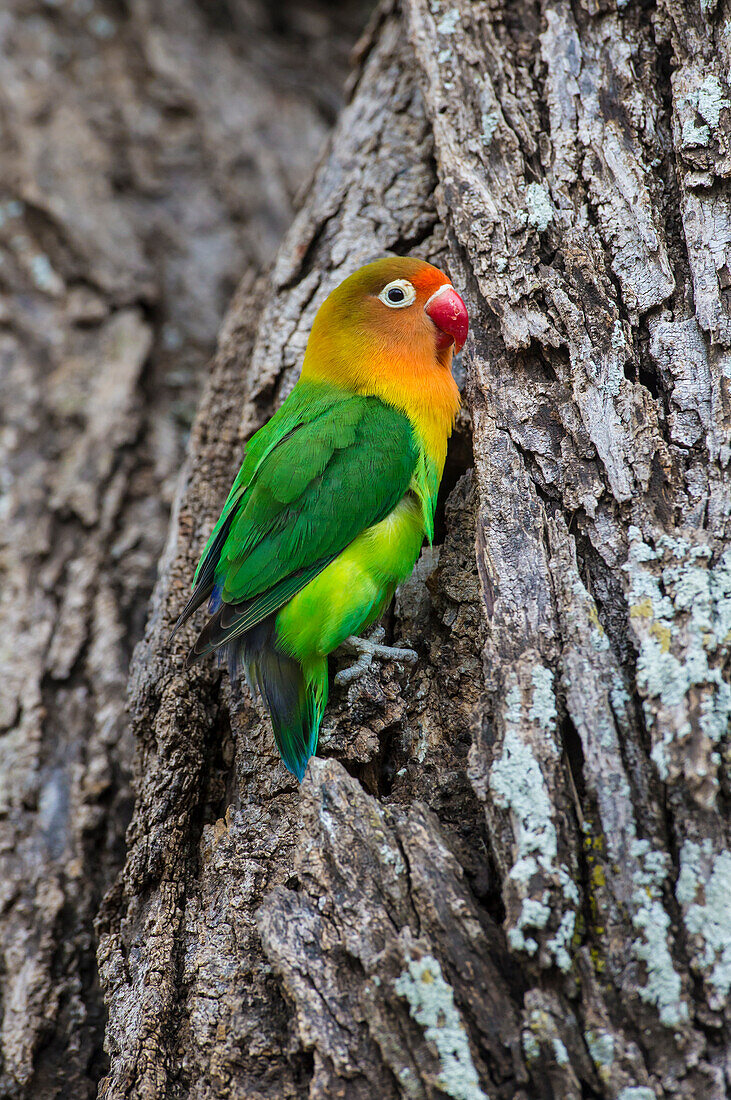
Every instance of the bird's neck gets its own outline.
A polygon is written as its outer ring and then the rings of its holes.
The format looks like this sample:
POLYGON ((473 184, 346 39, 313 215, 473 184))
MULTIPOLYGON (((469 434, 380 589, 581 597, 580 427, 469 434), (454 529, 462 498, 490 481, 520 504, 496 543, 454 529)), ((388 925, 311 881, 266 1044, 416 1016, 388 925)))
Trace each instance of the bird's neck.
POLYGON ((440 479, 445 461, 448 442, 460 404, 460 395, 450 370, 441 365, 437 366, 429 364, 425 369, 413 367, 410 373, 390 373, 385 377, 374 377, 365 392, 370 393, 403 412, 408 418, 421 445, 440 479))
POLYGON ((355 394, 378 397, 407 416, 422 447, 440 479, 446 456, 447 444, 460 404, 460 395, 451 373, 452 348, 439 352, 439 358, 396 352, 390 347, 388 355, 359 354, 350 346, 346 355, 334 347, 330 355, 311 355, 309 346, 302 372, 302 380, 337 385, 355 394))
POLYGON ((421 370, 414 364, 400 372, 392 371, 386 376, 373 375, 361 392, 377 397, 405 414, 410 422, 419 445, 419 456, 410 487, 421 502, 424 532, 431 544, 434 534, 434 518, 439 487, 446 458, 448 442, 460 404, 460 395, 451 373, 451 348, 447 365, 427 365, 421 370))

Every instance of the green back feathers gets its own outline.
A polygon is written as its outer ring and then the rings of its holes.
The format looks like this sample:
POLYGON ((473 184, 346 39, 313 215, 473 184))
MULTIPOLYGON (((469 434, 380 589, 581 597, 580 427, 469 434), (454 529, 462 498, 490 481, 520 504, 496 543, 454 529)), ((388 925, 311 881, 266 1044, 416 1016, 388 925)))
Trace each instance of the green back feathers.
POLYGON ((265 590, 295 572, 341 551, 365 528, 385 517, 406 492, 418 457, 407 418, 373 398, 355 397, 345 400, 288 436, 261 461, 221 552, 216 578, 224 581, 223 600, 233 603, 265 590))
POLYGON ((310 385, 299 383, 289 397, 266 424, 262 426, 248 442, 244 460, 230 491, 219 518, 209 538, 195 572, 193 585, 195 586, 204 567, 210 550, 248 487, 261 461, 289 432, 302 424, 316 421, 321 414, 336 405, 349 395, 335 387, 310 385))
POLYGON ((276 415, 251 439, 246 458, 196 572, 196 584, 219 592, 223 603, 204 628, 191 656, 198 657, 241 634, 283 605, 365 529, 386 517, 408 490, 419 462, 419 451, 408 417, 374 397, 348 395, 335 388, 301 381, 276 415))

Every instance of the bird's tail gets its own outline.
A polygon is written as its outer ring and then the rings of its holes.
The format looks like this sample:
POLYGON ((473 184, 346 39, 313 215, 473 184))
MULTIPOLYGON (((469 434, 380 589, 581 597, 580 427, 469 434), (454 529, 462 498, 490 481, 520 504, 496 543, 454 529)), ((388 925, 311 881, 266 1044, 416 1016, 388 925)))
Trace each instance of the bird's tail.
POLYGON ((302 782, 308 761, 316 750, 318 734, 328 696, 328 678, 327 657, 313 659, 304 666, 294 658, 284 653, 277 646, 272 630, 265 632, 254 628, 241 638, 229 643, 230 647, 236 646, 236 654, 228 653, 229 667, 243 665, 251 686, 259 691, 270 713, 276 743, 285 766, 302 782))

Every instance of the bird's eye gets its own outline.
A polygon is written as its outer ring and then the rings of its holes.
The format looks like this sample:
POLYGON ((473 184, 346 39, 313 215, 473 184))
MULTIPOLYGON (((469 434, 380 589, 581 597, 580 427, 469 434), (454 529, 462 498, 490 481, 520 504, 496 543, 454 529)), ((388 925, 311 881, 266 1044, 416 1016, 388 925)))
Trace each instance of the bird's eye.
POLYGON ((398 279, 391 282, 385 286, 379 295, 380 301, 391 308, 403 308, 412 304, 416 297, 416 293, 415 289, 411 283, 404 279, 398 279))

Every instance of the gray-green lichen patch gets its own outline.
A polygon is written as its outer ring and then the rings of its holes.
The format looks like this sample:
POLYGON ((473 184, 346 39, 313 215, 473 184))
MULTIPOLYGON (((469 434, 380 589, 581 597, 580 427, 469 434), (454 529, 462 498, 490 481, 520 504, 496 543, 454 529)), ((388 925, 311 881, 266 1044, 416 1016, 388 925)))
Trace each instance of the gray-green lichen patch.
POLYGON ((561 1067, 569 1066, 570 1060, 569 1055, 565 1044, 560 1036, 556 1020, 544 1003, 539 1007, 534 1007, 525 1013, 525 1024, 521 1036, 523 1050, 528 1061, 535 1061, 541 1056, 541 1047, 546 1048, 550 1061, 561 1067))
MULTIPOLYGON (((49 258, 44 252, 39 252, 34 242, 21 226, 10 236, 10 244, 20 266, 26 271, 36 288, 49 296, 56 297, 60 296, 66 288, 64 282, 52 266, 49 258)), ((25 207, 18 202, 12 201, 0 206, 0 226, 11 217, 20 218, 25 207)))
POLYGON ((499 804, 511 810, 515 820, 518 857, 513 869, 516 878, 521 880, 533 873, 536 860, 540 859, 547 867, 551 868, 557 856, 557 841, 555 828, 551 818, 550 801, 538 762, 529 744, 521 738, 518 725, 520 717, 520 692, 517 685, 509 690, 506 699, 506 728, 501 755, 493 764, 490 775, 490 787, 499 804))
POLYGON ((45 254, 37 253, 30 258, 30 268, 33 280, 38 289, 50 294, 59 294, 63 289, 63 283, 52 267, 49 259, 45 254))
POLYGON ((622 1089, 616 1100, 656 1100, 656 1095, 652 1089, 646 1086, 630 1086, 622 1089))
POLYGON ((486 148, 490 146, 501 119, 501 108, 491 81, 488 76, 479 83, 479 95, 481 130, 481 143, 486 148))
POLYGON ((712 135, 718 130, 721 112, 731 106, 719 79, 715 74, 708 74, 699 85, 677 100, 681 118, 681 140, 684 148, 694 148, 708 145, 712 135))
POLYGON ((411 1016, 424 1030, 425 1038, 435 1046, 441 1067, 438 1082, 442 1090, 455 1100, 488 1100, 481 1087, 470 1051, 465 1028, 454 1000, 452 987, 444 980, 439 962, 430 954, 417 959, 409 956, 407 969, 394 983, 395 991, 408 1001, 411 1016))
POLYGON ((561 1039, 555 1038, 553 1041, 553 1049, 556 1062, 559 1066, 563 1066, 568 1065, 569 1061, 568 1053, 564 1044, 561 1039))
POLYGON ((684 923, 690 939, 693 967, 706 978, 709 1004, 712 1009, 720 1010, 725 1006, 731 986, 731 853, 725 850, 716 856, 711 840, 707 838, 700 844, 686 839, 680 851, 680 872, 676 888, 676 896, 683 912, 684 923))
MULTIPOLYGON (((557 966, 564 972, 568 972, 571 967, 571 961, 570 946, 574 935, 576 920, 575 910, 568 909, 562 914, 556 934, 547 941, 546 945, 554 958, 557 966)), ((563 896, 574 905, 578 905, 579 898, 578 891, 567 873, 563 886, 563 896)))
POLYGON ((611 341, 612 347, 615 351, 627 351, 627 342, 622 324, 618 317, 614 322, 611 341))
POLYGON ((437 23, 437 30, 440 34, 447 35, 451 35, 455 33, 459 23, 459 14, 458 10, 453 8, 445 12, 439 19, 437 23))
POLYGON ((508 876, 512 897, 508 906, 508 943, 513 950, 536 955, 543 944, 542 964, 555 963, 563 972, 571 968, 570 944, 573 938, 579 895, 568 869, 558 859, 558 839, 551 813, 551 801, 534 745, 543 759, 556 761, 558 754, 555 738, 556 712, 552 672, 537 662, 530 672, 530 689, 524 702, 519 684, 513 683, 506 693, 504 713, 505 729, 500 756, 495 759, 490 770, 489 785, 496 804, 510 812, 514 841, 514 861, 508 876), (517 908, 517 913, 511 921, 509 914, 517 908))
POLYGON ((696 800, 705 808, 713 808, 717 792, 719 755, 716 748, 731 721, 731 687, 723 676, 723 667, 731 651, 731 548, 712 565, 712 550, 704 543, 693 545, 688 539, 661 537, 653 550, 636 527, 631 527, 628 565, 630 618, 640 647, 637 669, 637 682, 647 722, 653 737, 652 758, 662 779, 667 783, 685 777, 696 800))
POLYGON ((714 130, 718 127, 721 113, 724 109, 731 107, 731 105, 718 78, 715 74, 710 74, 702 82, 697 93, 697 109, 709 126, 714 130))
POLYGON ((25 210, 25 206, 23 202, 16 199, 12 199, 0 204, 0 229, 4 226, 7 221, 21 218, 25 210))
POLYGON ((689 1018, 688 1007, 682 996, 681 979, 674 966, 668 943, 670 920, 662 902, 662 890, 669 870, 669 858, 666 853, 653 850, 646 839, 638 839, 632 843, 631 855, 636 861, 636 868, 632 876, 634 888, 632 922, 634 927, 641 935, 631 943, 636 958, 644 964, 647 977, 646 983, 638 987, 639 998, 656 1007, 662 1023, 669 1027, 678 1027, 689 1018))
POLYGON ((532 183, 526 187, 525 198, 529 223, 540 232, 545 231, 552 220, 554 215, 553 207, 547 190, 542 184, 532 183))
POLYGON ((681 130, 681 137, 682 143, 685 148, 694 148, 707 146, 710 140, 710 131, 707 125, 698 122, 696 118, 691 115, 683 119, 681 130))
POLYGON ((522 1043, 525 1056, 528 1061, 535 1061, 540 1057, 541 1049, 539 1042, 531 1032, 526 1030, 522 1034, 522 1043))
POLYGON ((496 130, 499 124, 500 116, 496 110, 487 110, 482 112, 481 117, 481 139, 484 146, 488 147, 491 143, 496 130))
POLYGON ((543 665, 536 665, 532 673, 533 694, 528 716, 532 720, 537 722, 543 732, 551 733, 555 731, 557 714, 553 684, 553 673, 543 665))
POLYGON ((597 1068, 601 1069, 610 1067, 614 1060, 614 1038, 611 1033, 601 1030, 587 1030, 584 1037, 592 1060, 597 1068))
POLYGON ((92 34, 96 37, 102 40, 107 40, 115 36, 117 27, 113 20, 103 14, 94 14, 88 23, 92 34))

